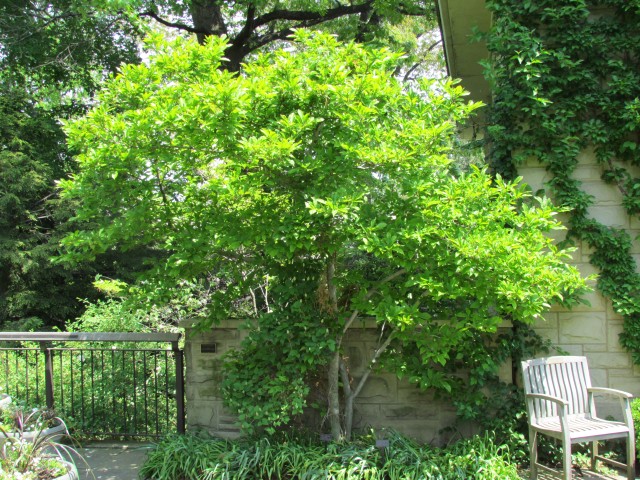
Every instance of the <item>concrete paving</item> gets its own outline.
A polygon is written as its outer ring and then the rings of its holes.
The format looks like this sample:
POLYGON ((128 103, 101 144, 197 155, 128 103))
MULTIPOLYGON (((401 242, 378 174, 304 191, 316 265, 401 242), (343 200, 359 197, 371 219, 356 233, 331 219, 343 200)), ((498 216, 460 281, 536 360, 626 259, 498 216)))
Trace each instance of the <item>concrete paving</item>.
MULTIPOLYGON (((625 480, 627 479, 626 475, 622 475, 618 472, 611 470, 611 474, 606 475, 586 470, 582 470, 580 473, 575 470, 573 472, 573 480, 625 480)), ((539 472, 538 476, 538 480, 557 480, 562 479, 562 475, 559 470, 556 475, 544 472, 539 472)), ((522 479, 529 479, 530 477, 528 471, 523 471, 521 475, 520 475, 522 479)))
POLYGON ((96 442, 88 444, 76 449, 84 459, 76 459, 76 463, 80 476, 80 480, 139 480, 138 471, 147 458, 147 452, 154 446, 144 443, 134 443, 96 442))

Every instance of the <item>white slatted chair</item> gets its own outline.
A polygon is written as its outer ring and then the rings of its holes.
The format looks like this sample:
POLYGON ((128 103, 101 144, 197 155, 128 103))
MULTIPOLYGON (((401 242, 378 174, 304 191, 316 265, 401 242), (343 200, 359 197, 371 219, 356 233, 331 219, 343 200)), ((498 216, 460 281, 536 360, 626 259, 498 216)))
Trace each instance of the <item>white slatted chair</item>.
POLYGON ((595 470, 596 462, 600 460, 626 470, 628 480, 634 480, 635 443, 633 422, 629 403, 632 396, 628 393, 613 389, 592 387, 586 358, 577 356, 559 356, 522 361, 523 378, 529 421, 529 437, 531 461, 531 480, 537 479, 538 468, 554 471, 537 462, 537 445, 538 433, 562 440, 563 456, 563 480, 571 480, 571 445, 575 443, 592 442, 591 468, 595 470), (609 421, 597 418, 593 394, 604 394, 618 397, 623 411, 624 422, 609 421), (598 455, 598 441, 615 438, 627 438, 627 465, 607 459, 598 455))

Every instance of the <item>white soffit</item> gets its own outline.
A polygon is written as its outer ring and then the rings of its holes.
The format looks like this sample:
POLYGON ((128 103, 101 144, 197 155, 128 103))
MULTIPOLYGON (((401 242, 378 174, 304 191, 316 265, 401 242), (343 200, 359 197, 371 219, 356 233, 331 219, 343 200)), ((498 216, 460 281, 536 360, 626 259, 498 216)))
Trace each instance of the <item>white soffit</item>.
POLYGON ((489 86, 483 75, 483 68, 479 63, 482 59, 487 59, 489 55, 484 42, 470 42, 475 28, 485 32, 489 29, 491 22, 491 14, 485 7, 485 0, 437 0, 444 43, 445 55, 450 76, 461 79, 463 87, 470 92, 470 99, 490 103, 490 91, 489 86))

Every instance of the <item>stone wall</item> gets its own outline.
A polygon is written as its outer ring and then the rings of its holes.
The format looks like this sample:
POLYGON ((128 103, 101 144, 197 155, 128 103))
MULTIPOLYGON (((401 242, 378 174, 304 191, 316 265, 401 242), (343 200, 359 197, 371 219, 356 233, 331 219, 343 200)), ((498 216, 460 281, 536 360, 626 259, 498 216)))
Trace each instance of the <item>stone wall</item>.
MULTIPOLYGON (((431 394, 419 391, 416 387, 398 379, 394 374, 372 374, 355 403, 354 428, 358 430, 392 428, 420 441, 440 444, 445 443, 449 434, 439 432, 444 428, 451 425, 455 419, 455 409, 446 402, 435 400, 431 394)), ((241 435, 233 417, 224 409, 219 387, 221 376, 221 358, 224 353, 239 345, 243 335, 237 328, 237 322, 228 321, 213 329, 202 333, 194 333, 187 328, 187 340, 185 345, 187 425, 188 430, 205 430, 218 437, 233 438, 241 435), (215 344, 215 352, 207 351, 212 349, 215 344)), ((350 357, 351 373, 356 380, 364 372, 376 345, 376 331, 372 328, 353 328, 345 340, 345 353, 350 357)), ((317 433, 328 433, 329 425, 322 425, 317 433)))
POLYGON ((233 416, 226 411, 223 405, 220 389, 220 382, 222 378, 222 356, 231 349, 238 347, 242 338, 242 331, 237 328, 238 322, 227 321, 215 328, 204 332, 194 332, 189 325, 185 325, 185 345, 184 349, 185 363, 185 388, 187 427, 188 431, 205 430, 217 437, 224 438, 235 438, 240 435, 240 431, 233 416))
MULTIPOLYGON (((610 301, 595 291, 587 296, 590 305, 579 305, 570 311, 556 306, 535 327, 540 334, 571 354, 587 356, 594 385, 615 388, 627 391, 636 396, 640 396, 640 368, 633 366, 630 354, 624 351, 617 340, 622 330, 623 319, 612 310, 610 301)), ((626 229, 634 240, 633 249, 636 264, 640 266, 640 222, 637 218, 629 216, 622 207, 622 195, 616 187, 604 183, 601 178, 602 171, 595 158, 593 151, 585 150, 579 155, 579 162, 574 177, 582 182, 582 188, 596 199, 589 211, 591 216, 605 225, 626 229)), ((535 159, 531 159, 527 164, 519 168, 519 173, 535 192, 544 189, 551 176, 535 159)), ((589 262, 590 250, 587 245, 578 242, 576 251, 572 255, 572 261, 585 276, 599 273, 589 262)), ((558 240, 564 238, 565 231, 556 232, 558 240)))

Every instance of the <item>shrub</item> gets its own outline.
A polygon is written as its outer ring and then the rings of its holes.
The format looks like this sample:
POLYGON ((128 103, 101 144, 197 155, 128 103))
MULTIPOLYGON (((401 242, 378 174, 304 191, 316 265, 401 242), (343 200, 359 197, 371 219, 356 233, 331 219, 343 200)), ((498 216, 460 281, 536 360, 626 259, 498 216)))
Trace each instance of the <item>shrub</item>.
MULTIPOLYGON (((636 441, 636 445, 640 445, 640 398, 637 398, 631 401, 631 412, 634 424, 635 429, 636 441)), ((637 457, 640 461, 640 450, 636 450, 637 457)))

